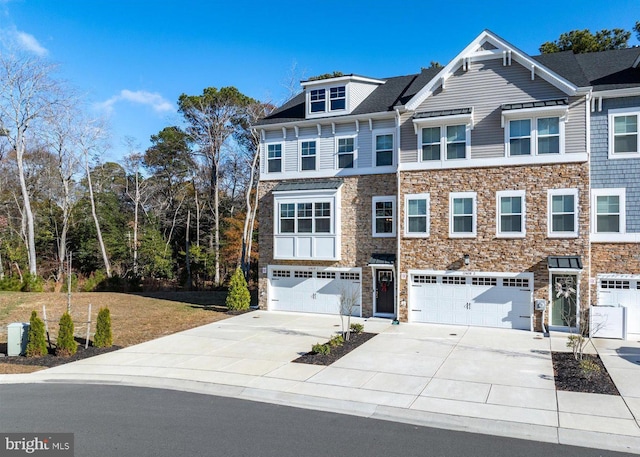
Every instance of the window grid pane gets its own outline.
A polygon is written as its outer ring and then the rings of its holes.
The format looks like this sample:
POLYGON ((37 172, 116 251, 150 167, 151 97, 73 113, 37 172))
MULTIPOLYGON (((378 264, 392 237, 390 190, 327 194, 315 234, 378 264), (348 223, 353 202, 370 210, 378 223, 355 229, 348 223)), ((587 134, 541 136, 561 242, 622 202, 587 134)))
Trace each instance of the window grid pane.
POLYGON ((500 226, 499 231, 503 233, 522 233, 522 197, 517 196, 500 197, 500 226))
POLYGON ((393 135, 389 134, 383 135, 376 135, 376 166, 388 166, 393 164, 393 135))
POLYGON ((466 158, 466 126, 463 125, 446 126, 446 141, 447 159, 462 159, 466 158))
POLYGON ((626 115, 624 116, 618 116, 614 117, 614 153, 634 153, 638 152, 638 115, 626 115))
POLYGON ((453 198, 453 233, 473 233, 473 198, 453 198))
POLYGON ((435 160, 440 160, 441 136, 441 132, 440 127, 435 127, 431 128, 422 128, 422 161, 435 160))
POLYGON ((407 232, 416 234, 417 233, 423 234, 427 232, 427 199, 410 199, 408 202, 408 223, 407 232))
POLYGON ((509 151, 511 156, 524 155, 531 155, 531 119, 524 119, 522 120, 513 120, 509 122, 509 140, 510 144, 509 151))
POLYGON ((394 206, 392 201, 379 201, 375 203, 375 233, 380 234, 389 233, 393 233, 393 206, 394 206))
POLYGON ((596 220, 596 232, 601 233, 620 233, 620 197, 613 195, 611 196, 597 196, 596 201, 596 211, 597 215, 596 220))
POLYGON ((552 198, 552 232, 575 232, 575 201, 573 195, 554 195, 552 198))
POLYGON ((553 117, 551 118, 540 118, 537 120, 538 142, 538 154, 543 154, 560 153, 560 142, 559 117, 553 117))

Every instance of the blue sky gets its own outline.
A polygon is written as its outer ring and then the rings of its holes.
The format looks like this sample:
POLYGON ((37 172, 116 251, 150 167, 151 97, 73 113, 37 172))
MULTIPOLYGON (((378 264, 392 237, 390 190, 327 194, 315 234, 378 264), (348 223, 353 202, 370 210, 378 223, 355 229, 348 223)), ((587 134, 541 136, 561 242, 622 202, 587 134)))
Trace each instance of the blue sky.
MULTIPOLYGON (((149 137, 169 125, 179 125, 181 121, 176 111, 176 102, 180 94, 200 94, 205 87, 236 86, 242 93, 261 100, 282 103, 286 97, 293 67, 296 80, 333 71, 383 77, 416 73, 433 60, 446 64, 484 29, 489 29, 525 52, 535 55, 541 42, 555 40, 564 31, 587 28, 592 31, 617 27, 630 30, 640 17, 640 1, 634 0, 548 2, 401 0, 397 1, 363 0, 254 1, 250 0, 212 1, 194 0, 0 0, 0 38, 12 41, 59 64, 61 76, 87 95, 93 109, 107 117, 111 127, 112 147, 107 159, 118 160, 126 152, 124 137, 134 137, 143 150, 149 146, 149 137)), ((634 33, 630 45, 640 45, 634 33)))

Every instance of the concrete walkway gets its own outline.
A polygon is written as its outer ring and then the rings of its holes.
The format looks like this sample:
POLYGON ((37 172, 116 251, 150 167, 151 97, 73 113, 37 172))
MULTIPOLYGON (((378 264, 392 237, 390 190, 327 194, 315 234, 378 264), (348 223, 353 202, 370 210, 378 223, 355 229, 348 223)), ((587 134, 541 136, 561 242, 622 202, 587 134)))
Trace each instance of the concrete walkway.
POLYGON ((329 367, 292 363, 300 354, 310 350, 312 344, 325 341, 341 328, 337 316, 256 311, 110 353, 27 375, 0 375, 0 383, 67 382, 97 382, 183 390, 363 416, 435 427, 636 453, 640 454, 640 344, 636 341, 595 340, 597 349, 622 396, 615 396, 555 391, 550 350, 566 350, 566 334, 553 333, 550 339, 531 332, 487 328, 422 324, 401 324, 393 327, 387 319, 353 319, 378 335, 329 367))

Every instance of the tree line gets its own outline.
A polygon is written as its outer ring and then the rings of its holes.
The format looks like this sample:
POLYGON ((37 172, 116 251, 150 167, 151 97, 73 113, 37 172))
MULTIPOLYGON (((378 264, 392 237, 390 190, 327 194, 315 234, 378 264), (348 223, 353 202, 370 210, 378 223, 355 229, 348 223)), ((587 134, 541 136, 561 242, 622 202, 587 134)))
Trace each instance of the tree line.
POLYGON ((92 115, 83 97, 56 75, 56 66, 40 58, 14 51, 0 52, 0 289, 41 290, 46 283, 50 288, 61 289, 70 270, 83 290, 137 288, 143 283, 188 289, 220 286, 239 265, 248 277, 257 252, 256 222, 259 139, 249 125, 272 111, 273 106, 248 97, 233 87, 205 88, 201 94, 180 96, 177 102, 184 126, 167 126, 151 137, 151 146, 143 151, 132 138, 126 139, 127 155, 119 162, 105 160, 110 138, 103 121, 92 115))

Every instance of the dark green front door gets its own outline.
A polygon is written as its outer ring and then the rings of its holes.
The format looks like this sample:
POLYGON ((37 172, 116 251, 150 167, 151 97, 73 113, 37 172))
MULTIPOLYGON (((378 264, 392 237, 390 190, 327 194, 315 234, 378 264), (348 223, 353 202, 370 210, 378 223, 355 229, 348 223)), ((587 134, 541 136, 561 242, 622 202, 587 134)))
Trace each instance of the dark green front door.
POLYGON ((551 281, 552 294, 551 325, 561 327, 576 327, 577 305, 577 292, 578 286, 577 275, 565 274, 553 274, 551 281))

